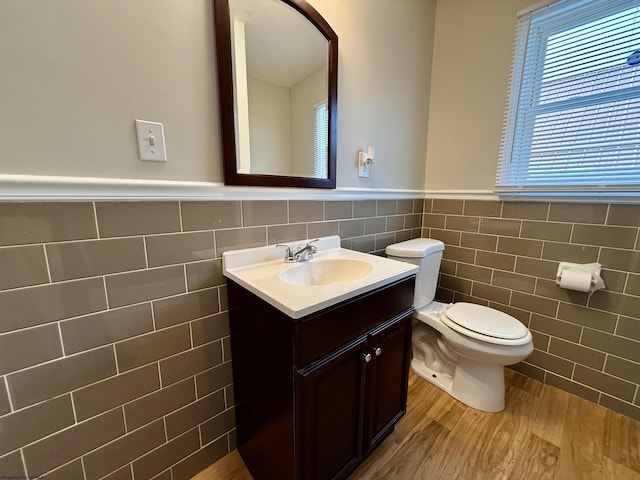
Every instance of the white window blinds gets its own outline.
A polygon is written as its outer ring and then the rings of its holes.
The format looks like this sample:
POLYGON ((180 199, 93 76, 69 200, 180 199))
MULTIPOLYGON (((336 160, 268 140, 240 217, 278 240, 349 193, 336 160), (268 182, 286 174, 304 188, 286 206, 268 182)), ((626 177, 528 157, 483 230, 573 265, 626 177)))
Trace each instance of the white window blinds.
POLYGON ((520 194, 566 192, 638 192, 640 188, 640 0, 562 0, 520 16, 516 40, 509 97, 496 184, 497 193, 520 194))
POLYGON ((323 102, 314 106, 314 169, 313 178, 328 178, 328 113, 327 102, 323 102))

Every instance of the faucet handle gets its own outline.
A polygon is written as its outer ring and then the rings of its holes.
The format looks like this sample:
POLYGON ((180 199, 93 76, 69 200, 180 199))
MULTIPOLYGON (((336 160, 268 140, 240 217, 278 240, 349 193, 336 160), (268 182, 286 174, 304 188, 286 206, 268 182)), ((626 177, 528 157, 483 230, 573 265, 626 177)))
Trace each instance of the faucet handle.
POLYGON ((306 250, 307 254, 307 259, 312 259, 314 255, 318 250, 316 246, 311 244, 318 241, 320 239, 315 239, 313 240, 308 240, 304 248, 301 250, 306 250))
POLYGON ((275 246, 276 248, 281 247, 286 247, 285 254, 285 260, 290 259, 293 257, 293 253, 291 249, 291 246, 286 244, 276 244, 275 246))

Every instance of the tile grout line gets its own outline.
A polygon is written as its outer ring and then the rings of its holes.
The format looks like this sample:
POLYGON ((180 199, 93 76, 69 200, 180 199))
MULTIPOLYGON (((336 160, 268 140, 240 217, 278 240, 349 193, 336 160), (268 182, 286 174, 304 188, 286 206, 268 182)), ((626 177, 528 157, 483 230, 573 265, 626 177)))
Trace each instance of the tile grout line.
MULTIPOLYGON (((83 455, 80 457, 80 461, 84 478, 85 480, 87 477, 86 469, 84 461, 85 456, 83 455)), ((125 430, 126 432, 126 429, 125 430)))
POLYGON ((92 203, 94 218, 94 223, 95 223, 97 239, 101 238, 97 215, 97 206, 95 201, 94 201, 90 203, 92 203))
POLYGON ((180 233, 184 233, 183 221, 182 208, 182 201, 178 201, 178 209, 179 219, 180 229, 180 233))
POLYGON ((108 292, 106 282, 106 275, 103 275, 102 278, 103 287, 104 291, 105 297, 106 310, 108 311, 112 308, 110 308, 108 292))
POLYGON ((291 224, 292 222, 291 223, 290 205, 291 200, 287 199, 286 202, 286 212, 287 224, 291 224))
MULTIPOLYGON (((223 363, 225 363, 225 350, 224 343, 223 339, 227 337, 222 337, 224 338, 217 339, 220 341, 220 345, 222 357, 222 361, 220 365, 223 363)), ((210 343, 212 343, 211 341, 210 343)), ((230 352, 229 353, 230 355, 230 352)))
MULTIPOLYGON (((157 326, 156 328, 155 311, 155 305, 154 300, 149 300, 151 315, 153 330, 150 332, 143 333, 142 335, 146 334, 150 334, 158 331, 157 326)), ((170 298, 174 296, 169 296, 171 297, 162 297, 162 299, 170 298)))
MULTIPOLYGON (((78 420, 78 416, 76 410, 75 402, 75 398, 72 391, 68 393, 70 400, 72 408, 72 411, 74 419, 74 425, 77 425, 81 422, 78 420)), ((52 434, 48 436, 50 436, 55 434, 59 432, 55 432, 52 434)), ((39 403, 43 403, 47 401, 46 399, 45 401, 39 403)), ((29 407, 25 407, 25 408, 29 408, 32 406, 27 406, 29 407)), ((70 429, 71 426, 66 427, 70 429)), ((59 431, 63 431, 64 429, 62 430, 57 430, 59 431)), ((44 437, 42 438, 46 438, 48 437, 44 437)))
POLYGON ((546 216, 544 221, 546 222, 550 222, 549 221, 551 206, 551 202, 547 202, 547 211, 546 216))
POLYGON ((226 386, 222 387, 224 400, 225 410, 229 409, 230 407, 228 402, 228 398, 226 386))
POLYGON ((145 261, 145 269, 149 269, 149 264, 147 246, 147 235, 143 235, 142 238, 143 246, 145 261))
MULTIPOLYGON (((123 423, 124 425, 125 434, 123 435, 127 435, 129 433, 130 433, 127 423, 127 421, 125 413, 124 404, 123 404, 119 407, 121 407, 123 423)), ((117 437, 120 438, 122 437, 117 437)))
POLYGON ((7 376, 6 374, 3 378, 3 382, 6 392, 9 403, 11 413, 16 411, 15 407, 14 407, 12 398, 11 397, 8 382, 7 376))
POLYGON ((24 451, 22 447, 20 447, 19 451, 22 465, 24 470, 25 474, 27 474, 27 478, 29 478, 28 473, 27 465, 26 464, 26 460, 24 455, 24 451))
POLYGON ((184 294, 188 294, 190 293, 188 285, 187 270, 186 264, 182 264, 183 270, 183 274, 185 291, 184 294))
POLYGON ((116 347, 116 343, 115 341, 112 345, 113 352, 115 365, 116 369, 116 376, 121 374, 119 365, 116 347))
POLYGON ((52 278, 50 266, 47 251, 46 246, 44 243, 42 244, 44 255, 45 261, 48 277, 48 282, 49 284, 53 283, 52 278))
POLYGON ((66 358, 67 356, 65 349, 62 333, 61 328, 61 322, 57 320, 56 324, 62 352, 62 358, 66 358))
MULTIPOLYGON (((163 385, 162 374, 160 366, 160 360, 156 362, 157 367, 159 383, 160 387, 158 391, 159 391, 166 387, 167 386, 163 385)), ((144 395, 143 397, 139 397, 137 398, 142 398, 155 392, 155 391, 144 395)), ((176 384, 184 380, 184 379, 177 382, 173 383, 176 384)), ((129 403, 131 402, 126 402, 129 403)))

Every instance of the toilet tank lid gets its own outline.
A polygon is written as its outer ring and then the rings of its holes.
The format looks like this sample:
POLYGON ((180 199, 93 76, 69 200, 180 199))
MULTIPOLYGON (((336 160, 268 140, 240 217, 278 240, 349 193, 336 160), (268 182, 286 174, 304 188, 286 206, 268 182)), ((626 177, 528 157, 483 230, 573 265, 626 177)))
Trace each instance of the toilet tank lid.
POLYGON ((444 243, 438 240, 426 238, 417 238, 386 246, 386 254, 391 256, 404 257, 423 257, 435 252, 444 250, 444 243))

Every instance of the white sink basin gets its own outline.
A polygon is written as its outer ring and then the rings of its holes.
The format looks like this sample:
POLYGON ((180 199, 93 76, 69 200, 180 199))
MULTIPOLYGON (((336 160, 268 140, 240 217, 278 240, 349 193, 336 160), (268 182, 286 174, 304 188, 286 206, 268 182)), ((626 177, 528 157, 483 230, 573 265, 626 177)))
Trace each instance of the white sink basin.
MULTIPOLYGON (((378 256, 341 248, 339 236, 321 237, 314 245, 318 250, 313 259, 299 263, 284 263, 284 247, 269 246, 224 252, 222 259, 224 275, 292 318, 297 319, 412 275, 416 273, 419 268, 415 265, 378 256)), ((306 241, 290 242, 290 247, 296 250, 306 245, 306 241)))
POLYGON ((363 277, 371 272, 373 268, 372 264, 365 261, 350 259, 330 259, 322 260, 318 259, 315 261, 306 262, 283 271, 280 275, 280 279, 286 283, 296 285, 329 285, 352 281, 356 280, 363 277))

